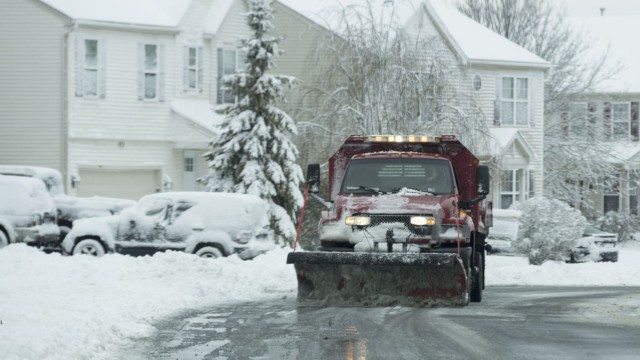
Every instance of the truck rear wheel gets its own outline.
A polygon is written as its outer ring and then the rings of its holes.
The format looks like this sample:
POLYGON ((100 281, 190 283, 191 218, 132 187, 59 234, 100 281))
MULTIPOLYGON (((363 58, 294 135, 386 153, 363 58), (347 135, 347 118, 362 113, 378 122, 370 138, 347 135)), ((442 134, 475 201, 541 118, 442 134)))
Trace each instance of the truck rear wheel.
POLYGON ((482 257, 482 253, 478 252, 474 252, 474 265, 475 269, 471 271, 473 274, 472 282, 472 286, 470 294, 470 302, 482 302, 482 293, 484 278, 484 266, 482 257))

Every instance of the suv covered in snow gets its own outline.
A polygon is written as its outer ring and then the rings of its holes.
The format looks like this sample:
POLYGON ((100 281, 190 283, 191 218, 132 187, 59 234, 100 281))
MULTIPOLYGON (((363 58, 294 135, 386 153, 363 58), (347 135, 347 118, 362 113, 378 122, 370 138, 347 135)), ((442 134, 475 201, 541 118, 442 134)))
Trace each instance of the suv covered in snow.
POLYGON ((133 255, 149 255, 159 251, 176 250, 195 254, 199 256, 216 258, 236 254, 243 259, 250 259, 274 247, 274 243, 267 239, 266 227, 268 223, 267 204, 261 199, 252 195, 240 194, 200 192, 168 192, 148 195, 141 198, 136 206, 126 209, 118 215, 78 220, 61 244, 64 252, 68 254, 86 254, 100 256, 108 252, 114 252, 133 255))
POLYGON ((59 230, 56 224, 56 208, 42 181, 28 177, 6 176, 0 175, 0 248, 12 243, 24 242, 30 245, 45 246, 58 243, 59 230))
POLYGON ((123 209, 134 205, 136 201, 125 199, 98 197, 81 197, 69 196, 65 194, 63 182, 61 173, 55 169, 46 167, 11 165, 0 165, 0 174, 10 176, 32 177, 40 180, 44 183, 54 202, 58 212, 57 222, 60 228, 61 237, 63 238, 72 226, 73 221, 77 219, 109 215, 118 213, 123 209))
POLYGON ((516 251, 512 244, 517 240, 520 224, 519 219, 522 214, 522 212, 518 210, 493 209, 493 225, 489 234, 486 240, 486 246, 487 252, 491 254, 502 253, 515 253, 516 251))

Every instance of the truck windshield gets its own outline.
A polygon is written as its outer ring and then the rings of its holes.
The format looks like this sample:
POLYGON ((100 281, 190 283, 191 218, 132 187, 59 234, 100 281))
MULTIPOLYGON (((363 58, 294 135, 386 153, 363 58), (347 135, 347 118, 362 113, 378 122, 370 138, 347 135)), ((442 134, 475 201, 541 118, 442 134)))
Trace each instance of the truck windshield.
POLYGON ((404 158, 378 158, 374 159, 355 159, 350 162, 342 184, 341 192, 351 194, 363 194, 396 193, 404 189, 417 191, 436 195, 441 194, 450 194, 453 190, 453 178, 450 165, 448 160, 404 158))

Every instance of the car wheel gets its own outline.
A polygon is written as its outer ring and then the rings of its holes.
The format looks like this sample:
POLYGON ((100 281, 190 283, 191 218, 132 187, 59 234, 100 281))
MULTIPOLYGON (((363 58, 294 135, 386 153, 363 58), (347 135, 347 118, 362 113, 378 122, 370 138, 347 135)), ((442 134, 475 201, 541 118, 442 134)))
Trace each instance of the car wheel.
POLYGON ((2 248, 8 246, 8 239, 4 232, 1 229, 0 232, 0 248, 2 248))
POLYGON ((214 247, 210 246, 206 246, 201 248, 194 254, 196 255, 205 258, 218 258, 223 257, 223 256, 222 252, 218 249, 214 247))
POLYGON ((73 255, 83 254, 88 255, 99 257, 105 255, 105 249, 99 241, 92 239, 86 239, 79 241, 76 245, 73 250, 73 255))

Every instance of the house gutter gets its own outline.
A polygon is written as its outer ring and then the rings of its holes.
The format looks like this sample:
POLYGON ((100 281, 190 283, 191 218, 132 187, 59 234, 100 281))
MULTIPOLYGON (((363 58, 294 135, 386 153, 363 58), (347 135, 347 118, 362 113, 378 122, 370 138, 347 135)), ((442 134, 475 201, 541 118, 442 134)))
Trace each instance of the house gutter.
POLYGON ((140 32, 165 33, 166 34, 180 34, 180 29, 176 26, 163 26, 149 25, 130 23, 122 23, 102 21, 86 20, 75 20, 76 27, 85 27, 98 29, 117 30, 134 30, 140 32))
POLYGON ((62 53, 61 66, 61 77, 61 115, 61 153, 62 157, 61 162, 62 169, 60 169, 62 174, 65 188, 68 192, 70 179, 69 174, 69 99, 68 93, 69 89, 69 71, 68 67, 69 63, 69 37, 71 33, 75 31, 77 27, 76 23, 73 20, 64 33, 62 39, 61 49, 62 53))
POLYGON ((489 60, 484 60, 468 59, 469 63, 473 65, 505 66, 508 67, 525 67, 532 68, 547 69, 551 68, 551 64, 547 63, 522 62, 511 61, 489 60))

